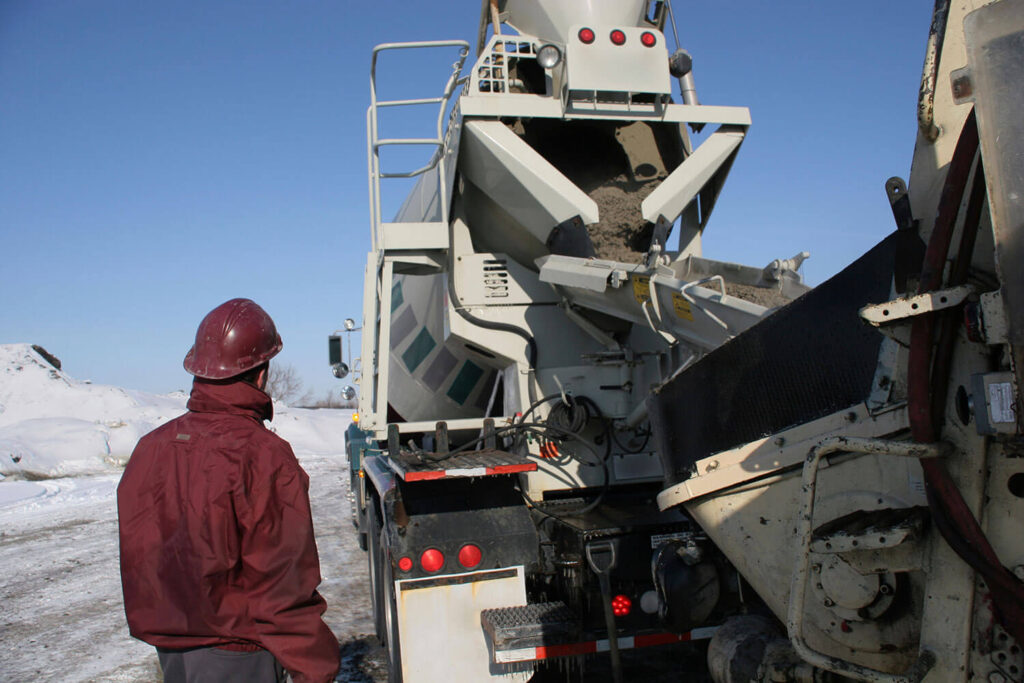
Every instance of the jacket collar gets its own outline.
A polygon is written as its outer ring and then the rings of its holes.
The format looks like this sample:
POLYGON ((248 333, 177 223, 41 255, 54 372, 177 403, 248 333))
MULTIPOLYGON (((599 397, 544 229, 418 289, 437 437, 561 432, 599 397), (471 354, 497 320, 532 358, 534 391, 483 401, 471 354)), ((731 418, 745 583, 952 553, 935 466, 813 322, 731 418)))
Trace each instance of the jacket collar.
POLYGON ((195 378, 187 407, 191 412, 208 413, 221 413, 251 417, 258 421, 273 419, 273 405, 270 396, 263 391, 248 383, 241 381, 213 381, 195 378))

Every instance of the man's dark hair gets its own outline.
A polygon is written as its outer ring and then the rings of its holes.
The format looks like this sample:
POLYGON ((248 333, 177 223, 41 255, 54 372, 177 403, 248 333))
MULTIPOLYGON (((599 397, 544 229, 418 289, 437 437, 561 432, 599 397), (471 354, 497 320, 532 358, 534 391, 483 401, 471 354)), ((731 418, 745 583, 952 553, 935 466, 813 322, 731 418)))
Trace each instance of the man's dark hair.
POLYGON ((243 381, 255 386, 256 386, 258 376, 261 371, 265 369, 269 369, 269 361, 267 361, 253 368, 230 379, 229 381, 243 381))

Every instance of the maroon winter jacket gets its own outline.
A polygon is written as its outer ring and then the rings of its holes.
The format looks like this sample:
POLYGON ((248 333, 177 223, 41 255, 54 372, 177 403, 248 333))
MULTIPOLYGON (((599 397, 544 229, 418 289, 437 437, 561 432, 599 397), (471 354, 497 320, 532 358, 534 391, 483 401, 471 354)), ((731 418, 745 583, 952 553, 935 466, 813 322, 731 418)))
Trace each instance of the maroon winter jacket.
POLYGON ((316 589, 321 580, 308 496, 308 479, 287 443, 267 429, 261 421, 272 418, 272 404, 268 395, 244 381, 225 384, 195 380, 186 413, 141 438, 118 485, 121 570, 125 609, 131 635, 156 647, 178 649, 202 646, 225 646, 231 649, 267 649, 301 683, 331 682, 339 666, 339 644, 321 617, 327 605, 316 589))

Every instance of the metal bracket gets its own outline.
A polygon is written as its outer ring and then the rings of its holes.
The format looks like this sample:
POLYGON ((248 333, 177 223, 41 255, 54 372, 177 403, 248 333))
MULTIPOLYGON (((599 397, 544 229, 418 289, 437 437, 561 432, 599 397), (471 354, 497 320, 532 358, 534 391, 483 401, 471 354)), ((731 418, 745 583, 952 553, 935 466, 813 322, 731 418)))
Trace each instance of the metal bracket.
POLYGON ((974 288, 969 285, 962 285, 957 287, 920 294, 912 297, 893 300, 885 303, 866 306, 860 310, 859 315, 866 321, 872 325, 877 326, 903 320, 914 316, 955 307, 964 302, 968 296, 974 292, 974 288))

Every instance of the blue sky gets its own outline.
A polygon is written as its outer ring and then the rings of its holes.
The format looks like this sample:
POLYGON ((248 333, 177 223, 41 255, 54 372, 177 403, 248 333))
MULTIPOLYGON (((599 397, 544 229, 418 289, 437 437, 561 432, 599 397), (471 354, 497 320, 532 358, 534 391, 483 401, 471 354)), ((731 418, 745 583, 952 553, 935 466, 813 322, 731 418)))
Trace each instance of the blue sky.
MULTIPOLYGON (((0 9, 0 341, 43 344, 78 378, 156 392, 187 388, 190 378, 180 366, 201 316, 226 299, 242 295, 258 301, 275 319, 286 344, 279 360, 294 367, 317 396, 340 387, 327 368, 326 337, 348 317, 361 318, 362 274, 369 243, 364 125, 371 48, 381 42, 459 38, 475 43, 479 0, 435 2, 275 1, 1 0, 0 9)), ((908 175, 916 129, 916 97, 932 5, 929 0, 842 2, 742 0, 698 3, 675 0, 681 41, 693 56, 697 91, 703 103, 750 106, 753 124, 705 234, 705 255, 760 266, 806 249, 812 256, 803 269, 810 284, 821 283, 893 229, 883 184, 887 177, 908 175)), ((441 89, 447 73, 417 60, 392 84, 431 93, 441 89)))

